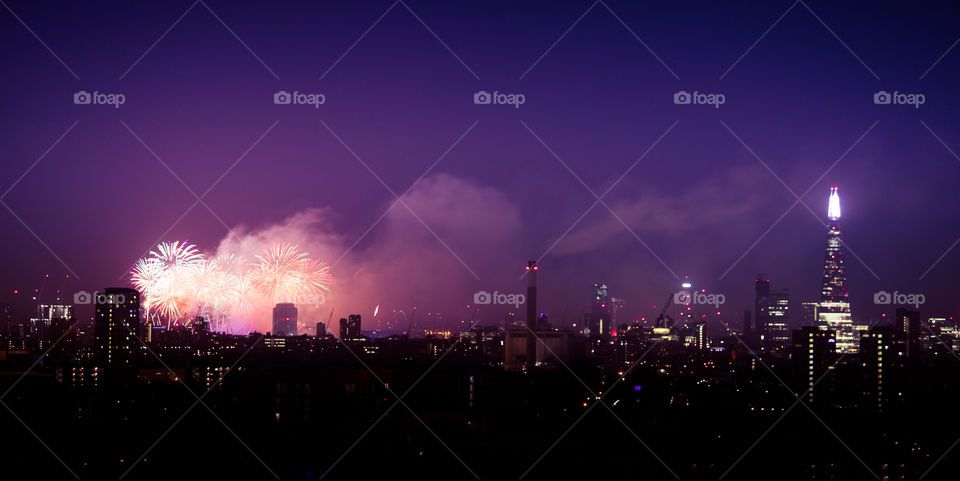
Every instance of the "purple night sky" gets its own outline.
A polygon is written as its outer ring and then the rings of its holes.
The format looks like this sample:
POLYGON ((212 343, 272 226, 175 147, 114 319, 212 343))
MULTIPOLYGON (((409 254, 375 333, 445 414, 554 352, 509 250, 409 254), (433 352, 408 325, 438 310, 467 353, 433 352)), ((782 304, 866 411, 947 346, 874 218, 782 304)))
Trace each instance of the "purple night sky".
MULTIPOLYGON (((372 316, 373 308, 440 310, 448 320, 464 316, 476 290, 521 292, 526 261, 541 258, 539 306, 562 324, 578 318, 594 281, 606 281, 613 296, 626 298, 626 317, 652 316, 685 274, 699 287, 727 295, 724 319, 738 323, 742 309, 752 309, 754 276, 765 272, 775 288, 789 288, 797 322, 800 301, 819 301, 829 186, 839 186, 847 264, 854 318, 866 321, 892 309, 872 304, 874 291, 925 293, 924 315, 954 315, 960 248, 949 250, 960 237, 960 135, 957 128, 960 18, 959 4, 883 2, 852 6, 828 2, 727 2, 705 6, 692 2, 438 2, 221 2, 35 2, 9 0, 0 12, 2 203, 0 301, 28 309, 26 297, 49 273, 45 301, 71 270, 64 294, 126 284, 128 267, 160 240, 188 239, 210 253, 237 237, 295 240, 334 266, 329 304, 309 316, 325 321, 329 310, 372 316), (72 96, 79 90, 124 94, 123 106, 75 105, 72 96), (675 105, 673 95, 679 90, 724 94, 723 106, 675 105), (524 105, 475 105, 473 94, 479 90, 524 94, 524 105), (325 94, 321 106, 273 104, 278 90, 325 94), (924 94, 924 105, 876 105, 875 91, 924 94), (401 204, 390 207, 419 178, 401 204)), ((504 311, 482 310, 484 323, 498 322, 504 311)))

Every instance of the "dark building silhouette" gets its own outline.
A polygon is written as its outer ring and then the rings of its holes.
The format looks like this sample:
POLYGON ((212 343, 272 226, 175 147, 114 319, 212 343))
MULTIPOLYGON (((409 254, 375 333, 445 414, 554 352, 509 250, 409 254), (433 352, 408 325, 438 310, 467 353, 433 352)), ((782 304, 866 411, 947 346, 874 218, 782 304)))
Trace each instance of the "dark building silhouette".
POLYGON ((274 336, 288 337, 297 335, 297 331, 298 311, 296 307, 293 303, 277 303, 273 310, 273 317, 272 332, 274 336))
POLYGON ((192 326, 194 335, 197 336, 204 336, 210 333, 210 325, 209 321, 207 321, 201 316, 199 316, 194 319, 192 326))
POLYGON ((904 335, 906 357, 909 358, 915 357, 921 346, 922 329, 919 312, 903 308, 897 308, 895 312, 895 321, 896 329, 904 335))
POLYGON ((821 330, 814 326, 806 326, 793 331, 793 360, 795 387, 798 396, 803 396, 804 400, 811 403, 816 402, 823 402, 829 399, 833 389, 832 369, 836 359, 836 333, 831 330, 821 330))
POLYGON ((525 322, 527 331, 526 335, 526 367, 532 367, 536 362, 536 337, 534 334, 538 328, 537 297, 537 291, 536 280, 538 268, 535 261, 528 261, 527 272, 527 290, 526 301, 527 305, 525 322))
POLYGON ((133 368, 142 343, 136 338, 140 325, 140 295, 137 290, 126 288, 107 288, 103 291, 95 294, 95 315, 94 319, 95 355, 99 366, 109 370, 113 368, 133 368))
POLYGON ((901 400, 903 389, 903 373, 907 352, 906 334, 893 326, 876 326, 862 336, 860 343, 860 359, 864 375, 862 387, 866 407, 876 409, 877 413, 887 410, 892 403, 901 400))
POLYGON ((326 324, 323 322, 317 322, 316 325, 316 334, 315 334, 317 338, 321 338, 326 337, 326 324))
POLYGON ((340 340, 357 340, 363 338, 361 331, 361 316, 358 314, 353 314, 345 318, 340 318, 340 340))

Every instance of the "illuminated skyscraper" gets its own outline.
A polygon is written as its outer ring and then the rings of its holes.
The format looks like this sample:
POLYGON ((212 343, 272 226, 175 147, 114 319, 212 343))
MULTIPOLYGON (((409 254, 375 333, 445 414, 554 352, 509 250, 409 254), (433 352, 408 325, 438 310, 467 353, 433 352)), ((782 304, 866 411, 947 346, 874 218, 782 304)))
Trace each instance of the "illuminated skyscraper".
POLYGON ((843 354, 858 352, 859 340, 854 331, 846 283, 846 277, 839 223, 840 214, 840 205, 837 187, 831 187, 831 191, 828 205, 827 244, 824 264, 820 305, 818 311, 818 326, 822 329, 832 330, 836 332, 837 353, 843 354))
POLYGON ((711 348, 711 343, 709 329, 706 324, 706 322, 700 322, 695 327, 695 345, 696 349, 701 350, 707 350, 711 348))
POLYGON ((273 310, 273 327, 272 335, 284 337, 288 336, 296 336, 298 331, 298 311, 295 305, 291 303, 277 303, 273 310))
POLYGON ((595 283, 592 292, 592 302, 589 322, 590 336, 603 336, 610 335, 612 315, 612 306, 611 301, 608 295, 608 286, 604 283, 595 283))

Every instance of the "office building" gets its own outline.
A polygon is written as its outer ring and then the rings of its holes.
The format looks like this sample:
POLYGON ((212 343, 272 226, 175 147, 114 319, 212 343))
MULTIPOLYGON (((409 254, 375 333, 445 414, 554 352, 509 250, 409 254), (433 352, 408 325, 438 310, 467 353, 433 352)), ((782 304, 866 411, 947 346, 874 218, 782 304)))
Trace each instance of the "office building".
POLYGON ((291 303, 277 303, 273 310, 273 314, 272 335, 281 337, 296 336, 298 331, 298 311, 295 305, 291 303))
POLYGON ((353 314, 345 318, 340 318, 340 340, 359 340, 363 339, 361 331, 361 316, 358 314, 353 314))
POLYGON ((765 350, 782 350, 790 344, 789 325, 789 293, 785 290, 772 290, 769 279, 762 275, 758 275, 755 281, 755 302, 756 328, 760 335, 760 345, 765 350))

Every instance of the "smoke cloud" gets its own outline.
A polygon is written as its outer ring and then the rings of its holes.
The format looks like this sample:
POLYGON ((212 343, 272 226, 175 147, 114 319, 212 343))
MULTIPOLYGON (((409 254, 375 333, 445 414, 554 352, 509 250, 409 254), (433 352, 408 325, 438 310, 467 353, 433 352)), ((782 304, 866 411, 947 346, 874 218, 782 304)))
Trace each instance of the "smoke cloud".
MULTIPOLYGON (((399 202, 388 202, 382 209, 389 209, 380 221, 363 236, 365 229, 349 236, 337 231, 338 213, 330 208, 309 208, 290 216, 275 224, 255 228, 239 225, 219 243, 218 254, 239 253, 249 259, 277 242, 294 242, 312 256, 331 265, 331 289, 321 305, 298 305, 300 322, 310 329, 318 321, 326 322, 334 309, 333 323, 349 314, 362 314, 364 329, 374 328, 373 310, 381 304, 380 316, 390 316, 394 308, 409 311, 415 304, 420 312, 443 312, 447 320, 467 316, 466 307, 477 288, 477 278, 483 279, 484 285, 493 285, 498 277, 496 263, 502 262, 520 232, 521 223, 519 209, 500 191, 447 175, 435 175, 424 179, 399 202)), ((268 331, 272 321, 271 306, 255 306, 250 313, 234 317, 232 324, 235 333, 250 329, 268 331)))

